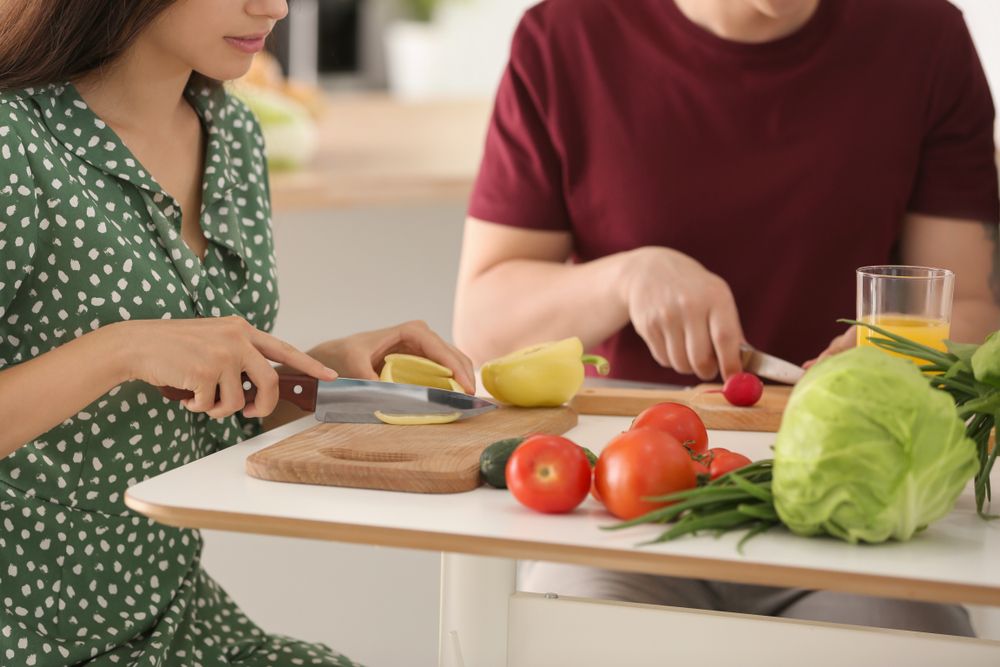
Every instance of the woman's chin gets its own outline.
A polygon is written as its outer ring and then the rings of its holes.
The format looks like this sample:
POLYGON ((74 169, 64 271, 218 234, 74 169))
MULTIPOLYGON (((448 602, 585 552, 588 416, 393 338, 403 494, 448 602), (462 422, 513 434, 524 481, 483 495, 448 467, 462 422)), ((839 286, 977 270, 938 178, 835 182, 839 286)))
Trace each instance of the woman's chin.
POLYGON ((249 70, 253 59, 252 55, 245 55, 243 56, 227 58, 225 63, 217 61, 211 63, 207 63, 202 66, 195 66, 193 69, 203 76, 207 78, 219 81, 228 81, 240 78, 246 74, 249 70))

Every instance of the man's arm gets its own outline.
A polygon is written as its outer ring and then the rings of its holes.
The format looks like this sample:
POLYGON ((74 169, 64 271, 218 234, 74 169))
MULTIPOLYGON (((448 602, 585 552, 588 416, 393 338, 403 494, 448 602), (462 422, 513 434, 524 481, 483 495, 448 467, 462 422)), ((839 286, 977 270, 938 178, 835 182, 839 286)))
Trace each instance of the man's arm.
POLYGON ((690 257, 669 248, 651 246, 637 248, 576 265, 568 262, 573 244, 570 232, 528 230, 470 218, 466 225, 456 298, 454 336, 458 345, 478 363, 531 343, 578 335, 588 348, 601 342, 631 322, 658 364, 708 381, 721 371, 725 378, 741 370, 739 347, 744 338, 732 293, 724 281, 690 257))
POLYGON ((572 249, 572 237, 569 232, 530 230, 468 218, 465 227, 454 314, 454 341, 479 364, 528 344, 578 335, 587 347, 598 344, 628 323, 627 307, 619 292, 622 261, 618 255, 582 264, 568 264, 572 249))
POLYGON ((995 224, 986 224, 965 220, 937 217, 919 214, 908 214, 904 222, 901 250, 903 262, 907 264, 951 269, 956 274, 951 333, 951 338, 957 341, 977 343, 982 341, 986 335, 1000 328, 1000 228, 995 224))

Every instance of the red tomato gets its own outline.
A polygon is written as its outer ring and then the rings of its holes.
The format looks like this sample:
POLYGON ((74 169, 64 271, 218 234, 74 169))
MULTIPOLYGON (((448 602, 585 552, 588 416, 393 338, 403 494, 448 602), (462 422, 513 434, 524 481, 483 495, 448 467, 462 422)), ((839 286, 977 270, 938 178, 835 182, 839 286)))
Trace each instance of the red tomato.
POLYGON ((642 498, 663 495, 695 487, 697 482, 689 453, 673 435, 648 427, 634 428, 615 437, 603 450, 595 468, 595 488, 608 510, 619 519, 631 519, 664 506, 668 503, 647 501, 642 498))
POLYGON ((706 451, 708 444, 708 435, 705 425, 694 410, 683 404, 668 402, 664 402, 651 406, 638 415, 631 426, 632 429, 646 427, 653 428, 667 433, 673 436, 692 451, 698 453, 706 451))
POLYGON ((753 462, 748 458, 742 454, 719 448, 710 450, 709 451, 712 456, 711 462, 709 467, 711 475, 711 479, 716 479, 729 472, 747 466, 753 462))
POLYGON ((711 457, 706 454, 698 455, 691 454, 691 465, 696 477, 700 477, 706 480, 710 479, 711 475, 709 464, 710 466, 711 457), (697 456, 703 456, 700 460, 697 456))
POLYGON ((580 504, 588 493, 591 483, 591 466, 582 448, 566 438, 549 435, 535 435, 526 439, 513 453, 507 463, 505 474, 508 487, 518 501, 524 505, 539 512, 552 513, 569 512, 580 504))

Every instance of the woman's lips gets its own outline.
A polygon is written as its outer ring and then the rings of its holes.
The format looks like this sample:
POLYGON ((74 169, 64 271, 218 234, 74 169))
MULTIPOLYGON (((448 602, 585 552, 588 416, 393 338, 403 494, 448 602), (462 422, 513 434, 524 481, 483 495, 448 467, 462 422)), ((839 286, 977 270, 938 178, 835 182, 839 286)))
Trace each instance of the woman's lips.
POLYGON ((231 45, 244 53, 253 54, 263 50, 267 34, 260 35, 254 35, 239 37, 225 37, 224 39, 231 45))

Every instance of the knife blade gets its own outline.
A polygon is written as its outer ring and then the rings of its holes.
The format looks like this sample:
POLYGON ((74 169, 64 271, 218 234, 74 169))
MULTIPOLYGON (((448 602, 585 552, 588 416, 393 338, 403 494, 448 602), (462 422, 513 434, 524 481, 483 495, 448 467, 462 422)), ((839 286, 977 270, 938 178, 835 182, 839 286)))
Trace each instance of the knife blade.
POLYGON ((760 351, 744 343, 741 347, 741 358, 744 371, 746 371, 767 379, 787 384, 794 384, 798 382, 805 372, 803 368, 792 363, 760 351))
MULTIPOLYGON (((376 410, 391 415, 414 416, 440 415, 458 413, 458 420, 465 419, 496 409, 498 405, 488 400, 458 392, 422 386, 342 377, 332 381, 320 381, 307 375, 279 372, 279 398, 289 401, 304 410, 314 413, 317 420, 334 423, 382 423, 375 415, 376 410)), ((192 391, 160 386, 160 392, 170 400, 185 400, 193 397, 192 391)), ((257 389, 244 373, 243 378, 244 397, 248 403, 254 400, 257 389)))

